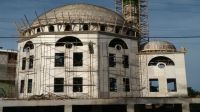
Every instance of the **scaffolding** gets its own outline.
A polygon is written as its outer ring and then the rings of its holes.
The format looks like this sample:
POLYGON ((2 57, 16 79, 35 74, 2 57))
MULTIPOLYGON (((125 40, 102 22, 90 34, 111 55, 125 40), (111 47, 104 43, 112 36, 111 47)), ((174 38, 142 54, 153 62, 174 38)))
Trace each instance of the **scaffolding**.
POLYGON ((139 50, 144 43, 149 41, 149 31, 148 26, 149 28, 148 19, 148 0, 115 0, 115 11, 120 14, 123 15, 129 25, 133 27, 138 34, 135 35, 138 36, 139 36, 138 41, 139 46, 139 50))
MULTIPOLYGON (((93 42, 93 37, 89 36, 90 33, 95 32, 101 34, 101 26, 105 25, 107 29, 104 32, 116 33, 115 30, 120 27, 119 36, 123 36, 126 37, 123 39, 128 39, 132 40, 133 35, 124 35, 125 31, 130 29, 130 26, 128 26, 126 21, 117 20, 120 18, 115 18, 115 20, 109 18, 95 17, 91 17, 85 14, 75 15, 62 16, 58 17, 54 11, 54 17, 48 18, 45 13, 45 18, 42 19, 37 16, 37 12, 35 12, 37 18, 35 22, 37 26, 30 26, 28 20, 25 15, 27 23, 22 20, 24 24, 22 28, 18 27, 22 25, 16 24, 18 30, 20 34, 19 42, 22 46, 26 40, 34 40, 34 49, 27 52, 23 52, 23 48, 20 47, 18 56, 19 61, 18 66, 18 85, 20 85, 19 79, 20 80, 25 80, 26 84, 29 79, 34 79, 33 84, 32 93, 27 93, 27 87, 25 86, 24 92, 21 97, 28 98, 27 96, 32 96, 31 99, 50 98, 54 97, 57 98, 77 98, 76 93, 70 92, 75 84, 72 84, 72 78, 82 76, 79 74, 85 74, 88 83, 82 85, 84 90, 88 91, 85 93, 78 93, 82 96, 79 98, 93 98, 95 92, 101 92, 101 91, 96 91, 96 88, 100 90, 100 84, 96 84, 95 79, 100 83, 103 77, 103 86, 109 83, 109 77, 111 76, 123 78, 130 77, 130 91, 132 92, 117 93, 118 95, 109 92, 109 87, 102 87, 101 89, 105 90, 107 88, 106 94, 110 94, 108 96, 116 97, 141 97, 137 94, 140 90, 139 83, 138 67, 140 66, 137 61, 137 57, 133 56, 135 58, 131 60, 130 67, 129 69, 123 68, 122 55, 126 55, 133 52, 128 52, 125 50, 120 50, 120 56, 116 57, 116 60, 119 66, 118 68, 113 69, 108 66, 101 68, 101 70, 97 70, 95 67, 96 65, 98 69, 101 66, 98 61, 102 61, 101 63, 105 65, 108 64, 109 52, 118 53, 119 55, 119 50, 109 48, 108 43, 110 39, 117 38, 114 33, 114 38, 107 37, 105 38, 95 38, 99 41, 97 43, 93 42), (68 43, 63 43, 66 44, 63 48, 56 47, 56 40, 62 37, 65 35, 74 33, 74 35, 83 34, 79 32, 84 32, 85 37, 83 39, 83 46, 79 47, 79 46, 70 47, 71 45, 68 46, 68 43), (84 69, 78 69, 72 66, 72 60, 73 58, 72 53, 75 51, 79 51, 86 55, 83 60, 88 60, 88 62, 84 64, 84 69), (64 79, 64 94, 56 94, 53 89, 55 85, 53 79, 63 77, 64 79), (54 66, 55 62, 55 53, 60 53, 60 52, 64 53, 64 60, 65 60, 63 69, 60 69, 54 66), (28 65, 32 54, 34 57, 33 62, 35 67, 32 69, 21 70, 21 59, 25 57, 28 65), (49 27, 54 24, 54 28, 57 28, 57 31, 48 33, 48 32, 43 30, 47 27, 49 27), (67 24, 71 25, 71 31, 65 31, 64 28, 67 24), (95 49, 99 50, 98 46, 102 46, 102 51, 98 51, 98 56, 94 54, 95 49), (84 25, 88 25, 88 30, 84 30, 84 25), (37 32, 37 28, 41 28, 41 32, 37 32), (106 50, 108 53, 102 55, 101 53, 105 52, 106 50), (47 41, 46 38, 48 38, 52 41, 47 41), (54 19, 56 23, 51 23, 54 19), (78 27, 79 31, 74 29, 78 27), (105 72, 107 75, 103 76, 105 72), (48 36, 45 36, 47 32, 48 36), (109 39, 107 40, 101 40, 103 39, 109 39), (57 70, 60 72, 54 72, 57 70), (68 96, 69 93, 72 96, 68 96), (52 37, 49 36, 50 33, 52 37), (101 72, 103 74, 98 74, 101 72), (88 47, 86 50, 86 46, 88 47)), ((135 9, 138 3, 135 2, 128 5, 129 2, 125 2, 124 7, 129 8, 125 10, 127 11, 126 16, 130 20, 129 22, 131 25, 139 23, 139 17, 132 17, 139 11, 135 9), (129 12, 126 10, 132 9, 133 4, 135 8, 129 12), (131 23, 132 18, 138 22, 131 23)), ((137 52, 137 46, 129 48, 135 51, 134 56, 137 52)), ((123 84, 121 81, 119 84, 120 88, 118 89, 123 90, 123 84)), ((125 11, 120 9, 120 6, 118 10, 125 11)), ((130 46, 133 43, 129 43, 130 46)), ((133 45, 137 45, 136 43, 133 45)))

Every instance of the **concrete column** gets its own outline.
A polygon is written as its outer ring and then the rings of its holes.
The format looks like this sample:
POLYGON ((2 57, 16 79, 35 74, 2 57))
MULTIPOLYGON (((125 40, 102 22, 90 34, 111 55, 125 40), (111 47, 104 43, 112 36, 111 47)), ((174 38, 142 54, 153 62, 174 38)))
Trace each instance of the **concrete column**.
POLYGON ((182 112, 190 112, 190 108, 189 103, 183 103, 182 106, 182 112))
POLYGON ((3 112, 3 107, 0 107, 0 112, 3 112))
POLYGON ((72 105, 65 105, 64 108, 64 112, 72 112, 72 105))
POLYGON ((134 105, 135 104, 128 104, 127 107, 127 112, 135 112, 134 105))

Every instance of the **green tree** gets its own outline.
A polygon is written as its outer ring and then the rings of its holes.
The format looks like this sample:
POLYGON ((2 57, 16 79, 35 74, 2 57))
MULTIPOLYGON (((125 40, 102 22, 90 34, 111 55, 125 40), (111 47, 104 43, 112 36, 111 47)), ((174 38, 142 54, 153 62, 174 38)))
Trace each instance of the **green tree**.
POLYGON ((200 92, 196 90, 195 90, 191 87, 186 88, 188 89, 188 96, 193 97, 195 97, 200 96, 200 92))

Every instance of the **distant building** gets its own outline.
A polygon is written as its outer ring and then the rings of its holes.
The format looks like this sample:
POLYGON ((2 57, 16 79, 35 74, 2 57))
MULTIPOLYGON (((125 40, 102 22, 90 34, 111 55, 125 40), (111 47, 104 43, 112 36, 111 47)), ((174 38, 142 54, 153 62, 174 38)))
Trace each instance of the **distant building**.
POLYGON ((8 50, 0 49, 0 97, 16 97, 15 94, 15 83, 16 71, 17 55, 17 51, 12 50, 8 50))

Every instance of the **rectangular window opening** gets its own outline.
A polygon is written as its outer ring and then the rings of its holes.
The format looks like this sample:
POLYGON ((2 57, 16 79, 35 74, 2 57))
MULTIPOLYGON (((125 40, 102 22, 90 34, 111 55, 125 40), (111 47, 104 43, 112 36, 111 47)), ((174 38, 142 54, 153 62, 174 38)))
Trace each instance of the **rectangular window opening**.
POLYGON ((117 79, 113 78, 109 78, 110 86, 110 91, 113 92, 117 92, 117 79))
POLYGON ((114 54, 109 54, 109 67, 115 67, 116 65, 116 55, 114 54))
POLYGON ((55 53, 55 67, 63 67, 64 65, 64 53, 55 53))
POLYGON ((73 92, 82 92, 83 90, 83 78, 79 77, 75 77, 74 79, 73 77, 73 92))
POLYGON ((125 68, 129 68, 129 59, 128 55, 123 55, 123 67, 125 68))
POLYGON ((54 92, 64 92, 64 78, 54 78, 54 92))
POLYGON ((176 79, 167 79, 167 84, 168 92, 176 92, 177 90, 176 83, 176 79))
POLYGON ((32 79, 28 79, 28 87, 27 91, 28 93, 32 93, 32 79))
POLYGON ((25 70, 26 66, 26 60, 25 56, 22 60, 22 70, 25 70))
POLYGON ((24 80, 21 80, 20 87, 20 93, 24 93, 24 80))
POLYGON ((123 86, 125 92, 130 92, 130 85, 129 78, 123 78, 123 84, 124 88, 123 86))
POLYGON ((159 86, 158 79, 149 79, 150 91, 151 92, 159 92, 159 86))
POLYGON ((83 66, 83 53, 81 52, 77 52, 73 54, 73 66, 83 66))
POLYGON ((29 57, 29 69, 33 68, 33 62, 34 56, 33 55, 29 57))

